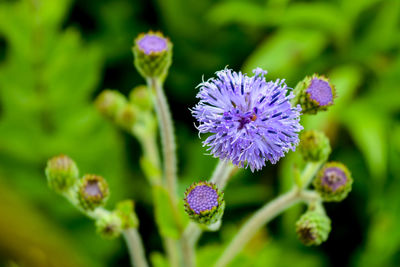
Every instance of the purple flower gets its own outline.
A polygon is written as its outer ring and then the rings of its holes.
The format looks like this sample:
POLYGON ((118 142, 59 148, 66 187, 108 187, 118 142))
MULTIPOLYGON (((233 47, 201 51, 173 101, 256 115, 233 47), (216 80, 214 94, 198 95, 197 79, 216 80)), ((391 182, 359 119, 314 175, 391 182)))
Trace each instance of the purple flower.
POLYGON ((283 80, 266 82, 264 76, 267 72, 259 68, 253 71, 255 75, 251 78, 244 74, 235 72, 229 69, 216 72, 217 78, 212 78, 200 84, 200 90, 197 96, 201 101, 193 108, 192 113, 199 123, 198 129, 200 133, 212 133, 203 143, 214 157, 218 157, 223 160, 228 159, 234 164, 240 167, 249 167, 252 171, 261 169, 269 161, 274 164, 290 150, 294 150, 299 141, 298 132, 304 128, 298 123, 301 109, 300 105, 293 107, 289 100, 294 97, 283 80))
POLYGON ((141 50, 146 54, 148 54, 166 51, 168 47, 168 43, 166 38, 164 38, 160 33, 156 33, 150 32, 149 33, 139 36, 138 41, 137 39, 137 44, 140 50, 141 50))
POLYGON ((317 77, 313 77, 313 78, 310 85, 305 92, 309 94, 310 99, 316 101, 319 106, 327 106, 332 104, 333 102, 334 95, 333 94, 333 90, 330 85, 329 82, 323 79, 317 77))
POLYGON ((187 196, 186 199, 189 206, 194 212, 198 214, 203 211, 211 210, 213 208, 218 206, 218 193, 211 187, 207 185, 199 185, 201 186, 197 186, 190 191, 187 196))

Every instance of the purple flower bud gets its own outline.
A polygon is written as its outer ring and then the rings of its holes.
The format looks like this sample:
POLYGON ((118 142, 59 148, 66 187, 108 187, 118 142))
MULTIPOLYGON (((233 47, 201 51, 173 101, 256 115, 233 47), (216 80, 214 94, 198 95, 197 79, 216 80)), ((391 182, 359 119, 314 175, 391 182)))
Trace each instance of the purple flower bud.
POLYGON ((135 66, 140 74, 145 78, 156 78, 165 79, 167 73, 172 61, 172 44, 169 39, 165 37, 159 32, 153 32, 151 31, 146 34, 142 33, 135 39, 134 44, 132 48, 134 55, 134 62, 135 66))
POLYGON ((328 79, 322 76, 315 74, 312 76, 307 76, 301 81, 297 84, 294 90, 295 98, 291 101, 295 104, 300 104, 302 108, 302 114, 315 114, 319 111, 325 111, 329 106, 333 105, 334 100, 336 93, 334 86, 330 84, 328 79))
POLYGON ((167 39, 160 35, 153 33, 149 33, 144 35, 139 39, 137 41, 138 48, 146 54, 150 54, 156 52, 160 52, 164 51, 168 48, 167 39))
POLYGON ((109 190, 108 185, 106 181, 103 177, 96 175, 87 174, 81 179, 80 184, 78 190, 78 198, 82 208, 85 210, 92 210, 105 204, 109 194, 109 190))
POLYGON ((219 192, 215 184, 210 183, 206 182, 199 182, 193 184, 186 190, 185 195, 185 209, 189 216, 189 217, 199 223, 206 224, 211 224, 217 222, 222 216, 224 209, 225 203, 223 197, 223 193, 219 192))
POLYGON ((349 171, 346 166, 340 163, 336 162, 329 162, 324 165, 317 175, 313 183, 315 188, 320 194, 322 198, 326 201, 340 201, 344 199, 348 194, 351 190, 353 180, 349 171))
POLYGON ((306 91, 309 95, 310 99, 311 99, 317 102, 319 106, 327 106, 332 104, 333 102, 333 91, 329 83, 325 80, 320 78, 314 77, 311 81, 311 83, 309 87, 308 87, 306 91))

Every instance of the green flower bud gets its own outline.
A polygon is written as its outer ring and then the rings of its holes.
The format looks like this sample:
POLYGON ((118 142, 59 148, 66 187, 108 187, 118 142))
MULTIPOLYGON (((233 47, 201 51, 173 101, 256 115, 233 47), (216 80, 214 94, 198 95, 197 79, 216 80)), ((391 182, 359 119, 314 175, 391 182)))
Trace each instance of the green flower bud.
POLYGON ((100 217, 100 218, 96 220, 95 224, 96 226, 96 230, 102 237, 107 239, 111 239, 119 237, 123 229, 121 220, 120 219, 116 213, 110 213, 100 217))
POLYGON ((52 158, 47 162, 47 166, 45 170, 46 175, 49 187, 58 192, 64 192, 66 191, 77 183, 79 175, 79 172, 76 163, 69 157, 64 155, 60 155, 52 158))
POLYGON ((134 62, 135 66, 140 74, 145 78, 151 78, 156 77, 164 79, 166 77, 167 73, 172 61, 172 43, 159 32, 153 32, 151 31, 146 34, 142 33, 135 39, 134 44, 132 48, 134 55, 134 62))
POLYGON ((344 199, 348 194, 351 190, 353 181, 351 174, 347 167, 341 163, 337 162, 329 162, 324 165, 317 175, 313 182, 313 184, 316 190, 321 196, 324 201, 340 201, 344 199))
POLYGON ((108 185, 106 181, 103 177, 91 174, 87 174, 81 179, 78 190, 78 197, 81 207, 85 210, 93 210, 96 208, 104 205, 109 195, 109 190, 108 185))
POLYGON ((185 209, 190 218, 196 222, 201 224, 210 225, 215 223, 219 221, 223 214, 225 206, 225 202, 223 196, 223 192, 218 190, 215 184, 207 182, 198 182, 192 184, 186 191, 184 201, 185 209))
POLYGON ((296 224, 296 230, 299 240, 304 244, 308 246, 313 245, 319 245, 323 242, 326 241, 331 230, 331 222, 329 218, 324 213, 317 211, 308 211, 300 217, 296 224))
POLYGON ((145 85, 141 85, 136 87, 130 92, 130 93, 129 97, 132 104, 136 106, 142 110, 151 110, 153 107, 151 92, 145 85))
POLYGON ((126 200, 118 203, 116 208, 115 213, 120 219, 121 221, 121 225, 122 229, 135 228, 137 228, 139 223, 138 219, 134 211, 134 202, 131 200, 126 200))
POLYGON ((95 103, 95 105, 102 115, 111 120, 115 120, 117 116, 118 113, 126 106, 127 102, 126 98, 120 93, 118 91, 112 90, 105 90, 96 98, 95 103))
POLYGON ((334 99, 336 96, 336 91, 334 85, 330 84, 328 78, 314 74, 312 77, 308 76, 297 84, 294 90, 295 99, 294 97, 292 101, 294 105, 300 104, 302 108, 302 114, 315 114, 319 111, 325 111, 329 106, 333 105, 334 99))
POLYGON ((121 108, 117 114, 116 119, 116 123, 122 127, 130 131, 132 128, 137 119, 138 112, 136 110, 132 105, 126 104, 125 106, 121 108))
POLYGON ((302 156, 305 161, 311 161, 315 162, 328 160, 327 159, 331 151, 329 140, 324 133, 319 131, 309 130, 310 131, 305 131, 301 133, 300 138, 299 150, 302 156))

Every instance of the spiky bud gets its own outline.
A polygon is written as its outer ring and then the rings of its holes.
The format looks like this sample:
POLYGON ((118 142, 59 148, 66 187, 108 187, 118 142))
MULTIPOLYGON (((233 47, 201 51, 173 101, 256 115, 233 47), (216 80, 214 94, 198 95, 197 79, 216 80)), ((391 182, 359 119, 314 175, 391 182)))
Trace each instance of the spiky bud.
POLYGON ((135 40, 132 48, 134 55, 134 62, 135 66, 140 74, 145 78, 152 78, 156 77, 164 79, 167 73, 172 61, 172 44, 168 38, 164 37, 162 33, 149 31, 147 34, 141 33, 135 40))
POLYGON ((308 246, 313 245, 319 245, 323 242, 327 240, 329 233, 331 230, 331 222, 329 218, 324 213, 317 211, 308 211, 304 213, 296 223, 296 230, 299 240, 304 244, 308 246))
POLYGON ((46 175, 49 187, 58 192, 65 192, 74 185, 78 181, 79 173, 78 168, 76 164, 72 159, 65 155, 61 155, 52 158, 47 162, 47 166, 45 170, 46 175))
POLYGON ((105 90, 100 93, 100 95, 95 99, 95 104, 97 108, 100 112, 103 115, 107 118, 114 121, 116 118, 118 113, 126 106, 127 102, 126 98, 120 93, 118 91, 112 90, 105 90))
POLYGON ((130 92, 129 97, 131 103, 136 106, 142 110, 151 110, 153 107, 151 92, 145 85, 141 85, 136 87, 130 92))
POLYGON ((103 177, 97 175, 87 174, 81 179, 78 190, 78 197, 81 207, 85 210, 93 210, 96 208, 104 205, 109 195, 109 190, 108 185, 106 181, 103 177))
POLYGON ((302 114, 315 114, 319 111, 325 111, 329 106, 333 105, 334 99, 336 96, 336 92, 335 88, 329 81, 326 77, 315 74, 312 77, 308 76, 297 84, 294 90, 295 98, 292 100, 294 105, 300 104, 302 108, 302 114))
POLYGON ((300 138, 299 150, 302 156, 305 161, 310 161, 315 162, 328 160, 327 159, 331 151, 330 143, 328 139, 323 132, 313 130, 309 130, 301 133, 300 138))
POLYGON ((316 190, 321 196, 324 201, 340 201, 344 199, 348 194, 351 190, 353 181, 351 174, 347 167, 341 163, 337 162, 329 162, 324 165, 317 175, 313 182, 313 184, 316 190))
POLYGON ((210 225, 215 223, 220 220, 223 214, 225 206, 225 202, 223 196, 223 192, 218 190, 216 185, 212 183, 206 182, 196 182, 198 183, 193 183, 190 187, 186 189, 184 201, 185 209, 190 218, 196 222, 202 224, 210 225))
POLYGON ((122 229, 135 228, 137 228, 139 223, 138 219, 135 212, 134 211, 134 202, 131 200, 126 200, 118 203, 116 207, 115 214, 119 217, 121 221, 121 225, 122 229))
POLYGON ((123 229, 122 224, 122 222, 117 214, 113 212, 113 213, 106 214, 97 219, 95 223, 96 227, 96 231, 104 238, 108 239, 112 239, 118 237, 121 233, 123 229))

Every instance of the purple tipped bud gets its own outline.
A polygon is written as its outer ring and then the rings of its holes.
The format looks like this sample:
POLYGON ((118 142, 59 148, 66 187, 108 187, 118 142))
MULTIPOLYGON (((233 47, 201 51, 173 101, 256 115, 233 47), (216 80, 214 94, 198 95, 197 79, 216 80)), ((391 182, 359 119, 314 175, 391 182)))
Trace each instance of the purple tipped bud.
POLYGON ((206 182, 200 182, 192 184, 186 191, 185 194, 185 209, 188 214, 190 218, 199 223, 208 225, 217 222, 222 216, 224 211, 225 203, 223 197, 223 193, 218 190, 215 184, 210 183, 206 182))
POLYGON ((109 190, 108 185, 104 178, 100 176, 88 174, 83 177, 80 183, 78 191, 78 198, 82 208, 85 210, 92 210, 105 204, 109 194, 109 190))
POLYGON ((315 179, 313 183, 314 186, 321 196, 325 201, 340 201, 344 199, 348 194, 351 191, 353 180, 349 171, 346 166, 340 163, 336 162, 329 162, 320 170, 315 179))
POLYGON ((65 192, 75 184, 78 180, 79 172, 76 163, 69 157, 64 155, 60 155, 52 158, 47 162, 47 166, 45 171, 47 178, 48 183, 50 187, 54 190, 58 192, 65 192))
POLYGON ((326 241, 331 230, 331 222, 329 218, 323 213, 316 211, 308 211, 300 217, 296 224, 296 230, 298 237, 302 243, 308 246, 313 245, 319 245, 323 242, 326 241))
POLYGON ((168 38, 164 37, 161 32, 153 32, 151 31, 145 34, 141 34, 135 39, 134 44, 132 50, 134 54, 134 62, 135 66, 140 74, 145 78, 151 78, 155 77, 159 78, 164 79, 167 73, 172 61, 172 45, 168 38))
POLYGON ((333 105, 334 100, 336 93, 334 86, 330 84, 328 79, 322 76, 315 74, 311 77, 307 76, 305 79, 298 83, 294 91, 295 95, 292 103, 301 105, 303 114, 315 114, 319 111, 325 111, 329 106, 333 105))
POLYGON ((162 36, 161 34, 153 33, 149 33, 139 37, 137 40, 137 45, 139 49, 143 52, 148 55, 152 53, 162 52, 167 50, 168 48, 168 43, 167 39, 162 36))

